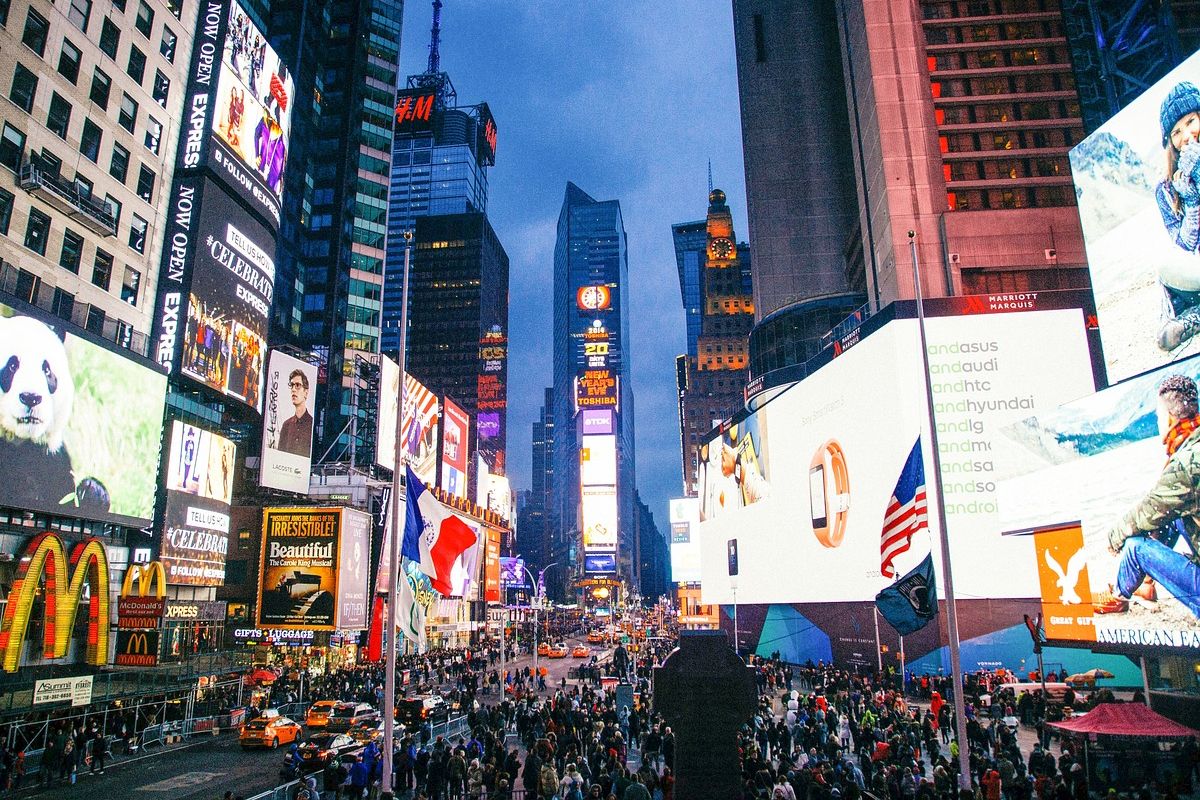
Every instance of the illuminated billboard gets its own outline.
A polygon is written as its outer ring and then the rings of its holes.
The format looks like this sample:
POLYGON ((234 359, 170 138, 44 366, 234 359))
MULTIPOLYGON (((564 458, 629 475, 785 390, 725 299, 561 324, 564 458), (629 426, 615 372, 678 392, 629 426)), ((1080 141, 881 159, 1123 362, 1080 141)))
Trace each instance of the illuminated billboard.
POLYGON ((153 520, 167 378, 165 374, 67 331, 63 323, 50 323, 0 304, 0 503, 7 506, 139 527, 147 526, 153 520))
POLYGON ((584 487, 582 496, 583 538, 584 549, 614 550, 617 545, 618 517, 617 498, 615 487, 584 487))
POLYGON ((165 570, 168 583, 195 586, 221 586, 224 582, 230 527, 230 513, 236 458, 236 444, 223 437, 177 420, 172 422, 170 447, 166 469, 166 501, 163 534, 159 556, 165 570))
POLYGON ((1168 429, 1158 412, 1161 387, 1182 386, 1200 377, 1200 356, 1181 361, 1007 427, 1009 445, 1021 456, 1021 469, 999 483, 998 493, 1003 527, 1014 535, 1036 558, 1023 575, 1010 577, 1030 587, 1030 594, 1042 598, 1047 639, 1098 643, 1115 649, 1162 648, 1200 648, 1200 605, 1192 587, 1200 571, 1191 561, 1190 521, 1180 524, 1196 488, 1189 467, 1198 438, 1178 426, 1168 429))
POLYGON ((1109 380, 1115 382, 1200 351, 1200 255, 1200 223, 1200 143, 1185 121, 1200 108, 1200 54, 1194 54, 1139 96, 1069 152, 1109 380))
POLYGON ((585 553, 584 558, 584 569, 585 573, 593 574, 598 573, 615 573, 617 568, 616 557, 614 553, 595 553, 589 554, 585 553))
MULTIPOLYGON (((432 484, 436 481, 439 443, 438 434, 438 398, 411 375, 406 375, 403 423, 404 436, 402 442, 406 462, 425 483, 432 484)), ((381 356, 376 441, 376 464, 388 470, 395 469, 395 428, 397 401, 399 396, 399 366, 387 356, 381 356)))
POLYGON ((699 498, 675 498, 670 500, 669 509, 669 545, 671 569, 671 580, 675 583, 689 583, 701 581, 701 553, 699 533, 699 498))
POLYGON ((494 167, 497 147, 497 127, 493 116, 487 103, 480 103, 479 108, 479 113, 477 137, 477 144, 478 160, 485 165, 494 167))
POLYGON ((528 586, 524 563, 524 559, 517 557, 503 557, 499 558, 501 585, 506 588, 519 588, 528 586))
POLYGON ((263 432, 260 462, 260 486, 307 494, 309 487, 317 373, 317 366, 300 360, 280 351, 271 351, 265 385, 265 405, 263 415, 263 432))
POLYGON ((465 499, 468 494, 469 432, 471 419, 461 407, 448 398, 443 398, 440 486, 443 490, 456 497, 465 499))
POLYGON ((479 372, 477 376, 477 414, 476 419, 477 451, 487 463, 488 471, 501 475, 506 474, 507 357, 508 341, 504 325, 497 322, 487 326, 480 337, 479 372))
POLYGON ((617 473, 616 437, 612 435, 584 435, 579 452, 581 485, 587 486, 600 485, 615 486, 617 473))
POLYGON ((397 93, 394 114, 394 130, 397 135, 432 132, 434 124, 437 96, 436 88, 405 89, 397 93))
MULTIPOLYGON (((897 483, 918 438, 929 492, 933 493, 932 458, 916 320, 899 318, 863 338, 747 418, 727 426, 701 447, 700 541, 703 603, 732 602, 728 557, 733 542, 738 556, 738 602, 765 603, 870 602, 890 581, 887 573, 903 574, 934 551, 937 517, 930 513, 930 531, 917 533, 907 551, 885 560, 882 532, 897 483)), ((956 582, 964 596, 987 598, 1036 598, 1032 582, 1013 578, 1023 569, 1034 576, 1030 543, 1003 536, 996 500, 996 480, 1017 467, 1001 429, 1040 410, 1050 409, 1094 390, 1084 317, 1080 309, 927 318, 927 331, 946 511, 956 582)))
POLYGON ((620 376, 610 369, 586 369, 574 377, 575 412, 585 409, 611 408, 619 412, 620 376))
POLYGON ((484 600, 491 602, 500 601, 501 573, 500 567, 501 551, 501 530, 491 527, 485 527, 485 534, 486 538, 485 547, 484 584, 484 600))

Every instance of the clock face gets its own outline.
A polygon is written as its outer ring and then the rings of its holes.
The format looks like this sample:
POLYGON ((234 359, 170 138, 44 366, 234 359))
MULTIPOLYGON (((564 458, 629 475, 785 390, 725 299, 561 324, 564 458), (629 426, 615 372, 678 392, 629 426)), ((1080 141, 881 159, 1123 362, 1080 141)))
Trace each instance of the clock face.
POLYGON ((713 254, 718 258, 724 259, 729 258, 733 251, 733 244, 729 239, 721 237, 713 240, 711 247, 713 254))
POLYGON ((611 293, 607 286, 601 285, 591 285, 578 288, 577 294, 577 305, 582 310, 604 310, 610 307, 611 293))

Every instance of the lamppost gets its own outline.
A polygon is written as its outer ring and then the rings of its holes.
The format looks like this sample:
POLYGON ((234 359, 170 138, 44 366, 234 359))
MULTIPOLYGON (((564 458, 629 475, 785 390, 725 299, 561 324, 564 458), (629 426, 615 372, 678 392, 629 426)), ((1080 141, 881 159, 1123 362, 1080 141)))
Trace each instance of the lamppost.
MULTIPOLYGON (((522 568, 530 580, 532 589, 531 603, 534 613, 533 660, 535 679, 538 672, 538 629, 539 625, 538 616, 538 608, 543 594, 540 590, 540 580, 535 580, 532 572, 521 561, 522 568)), ((553 562, 542 568, 539 572, 539 579, 552 567, 556 566, 558 562, 553 562)))

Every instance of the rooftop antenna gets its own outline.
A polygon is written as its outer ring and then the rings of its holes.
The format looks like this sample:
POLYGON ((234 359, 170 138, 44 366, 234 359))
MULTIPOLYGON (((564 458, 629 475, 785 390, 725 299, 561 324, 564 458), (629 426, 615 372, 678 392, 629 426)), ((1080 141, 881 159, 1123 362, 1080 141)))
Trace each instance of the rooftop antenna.
POLYGON ((711 158, 708 161, 708 190, 711 195, 713 188, 713 182, 712 171, 711 158))
POLYGON ((433 13, 428 63, 426 72, 430 75, 437 75, 440 71, 440 56, 439 52, 440 38, 440 16, 442 5, 442 0, 433 0, 433 13))

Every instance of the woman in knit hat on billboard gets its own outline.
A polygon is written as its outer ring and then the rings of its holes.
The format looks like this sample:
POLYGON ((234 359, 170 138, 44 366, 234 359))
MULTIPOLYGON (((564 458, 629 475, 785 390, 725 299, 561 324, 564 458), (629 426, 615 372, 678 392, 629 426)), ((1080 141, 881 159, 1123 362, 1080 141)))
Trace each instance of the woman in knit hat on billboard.
MULTIPOLYGON (((1168 233, 1178 246, 1191 253, 1196 253, 1200 244, 1200 124, 1200 91, 1192 82, 1184 81, 1175 85, 1168 93, 1160 106, 1160 123, 1167 164, 1166 177, 1156 187, 1156 200, 1168 233)), ((1169 317, 1159 334, 1159 348, 1168 351, 1174 350, 1200 332, 1200 272, 1187 276, 1159 273, 1169 304, 1169 317)))

